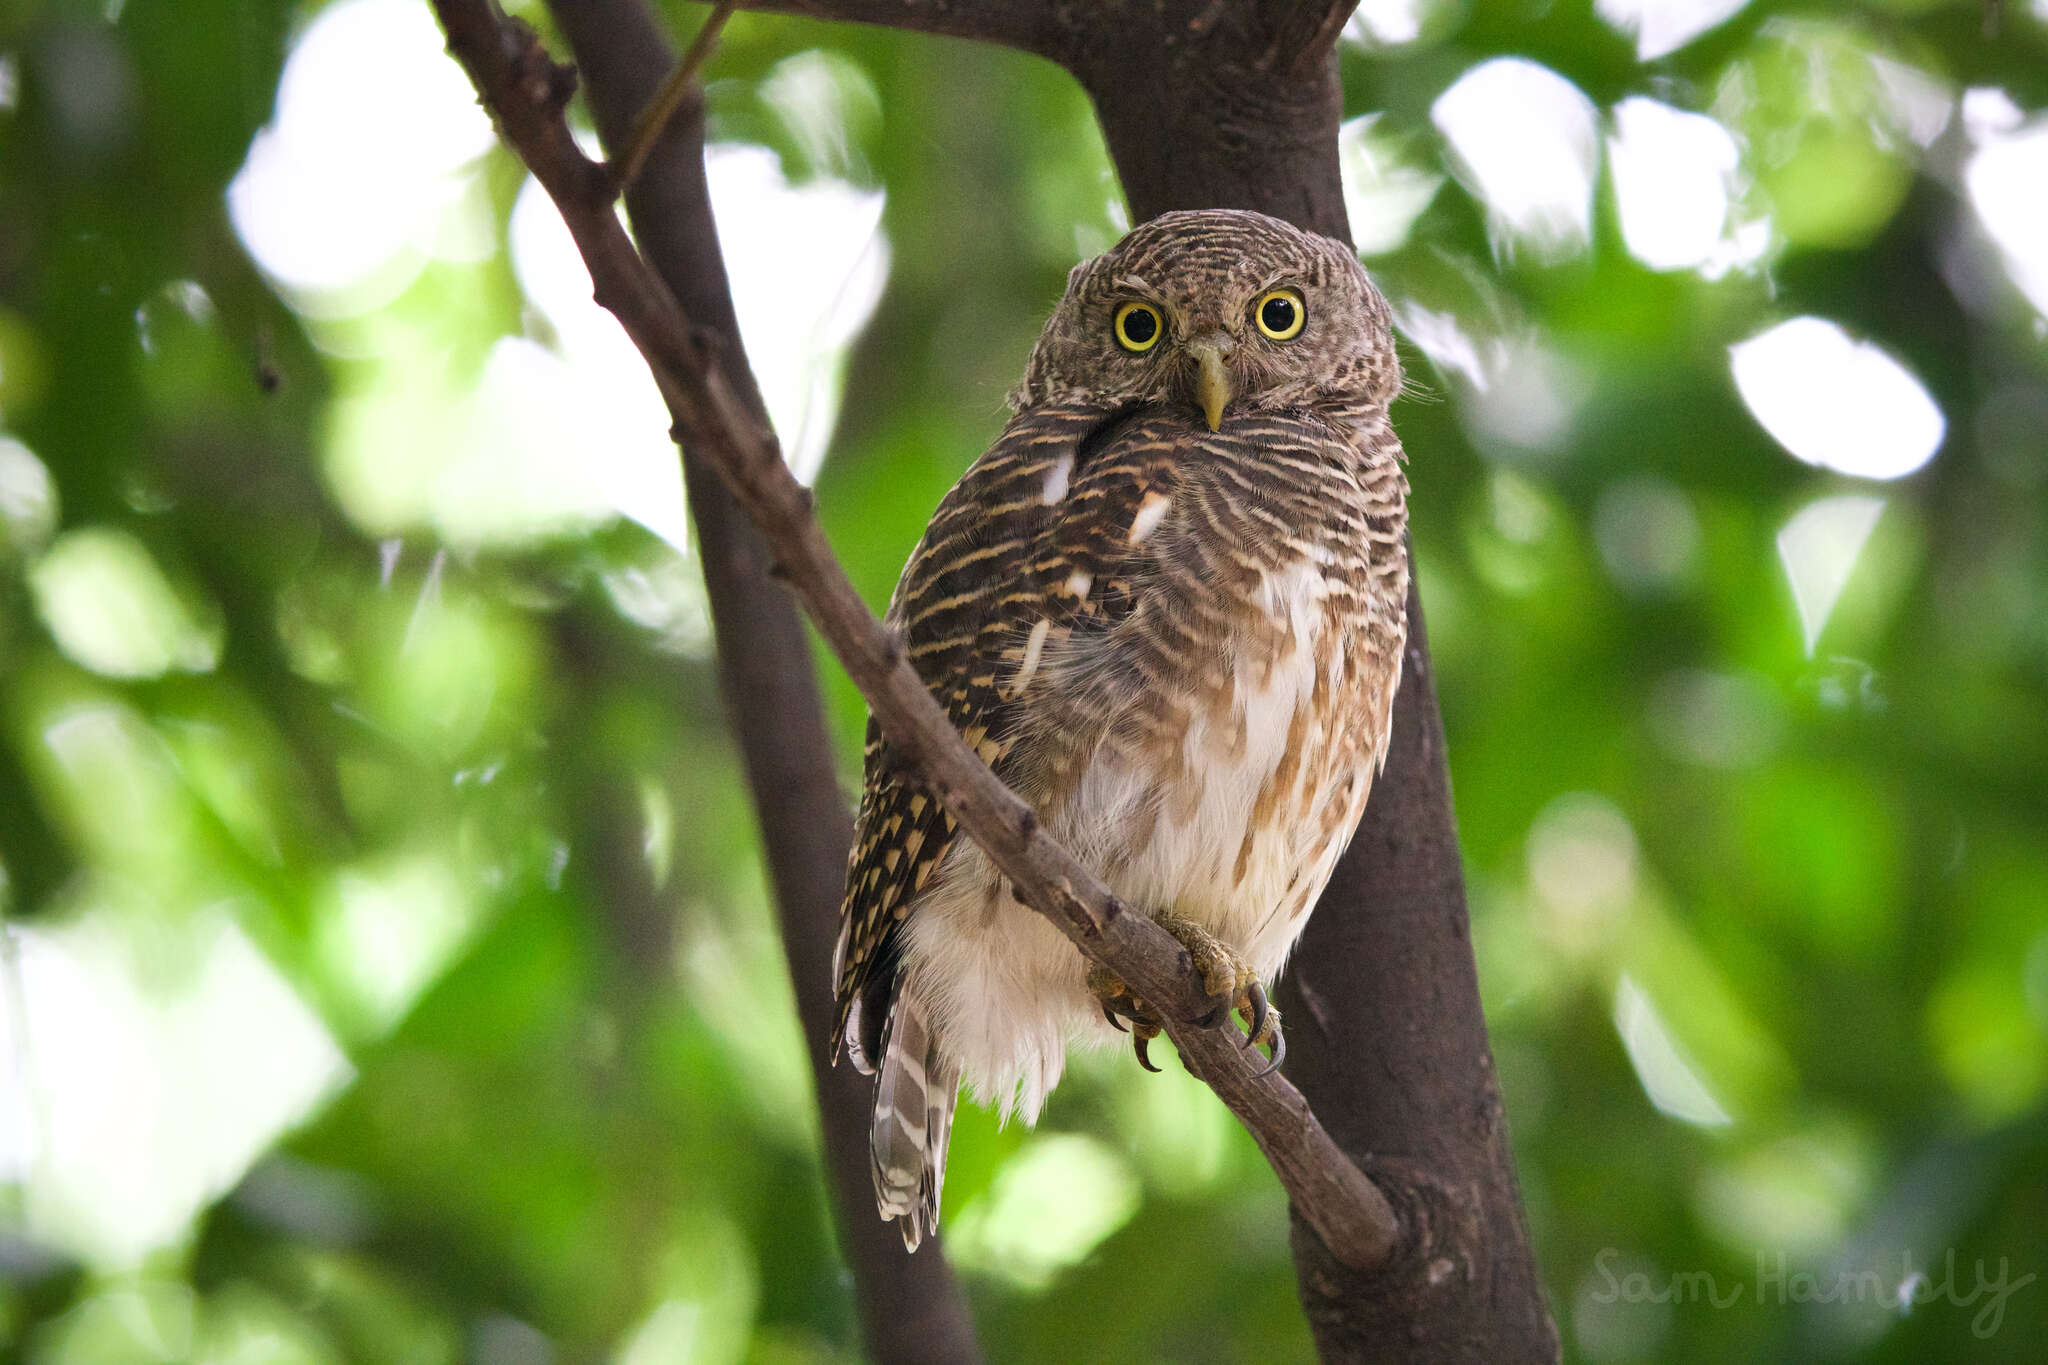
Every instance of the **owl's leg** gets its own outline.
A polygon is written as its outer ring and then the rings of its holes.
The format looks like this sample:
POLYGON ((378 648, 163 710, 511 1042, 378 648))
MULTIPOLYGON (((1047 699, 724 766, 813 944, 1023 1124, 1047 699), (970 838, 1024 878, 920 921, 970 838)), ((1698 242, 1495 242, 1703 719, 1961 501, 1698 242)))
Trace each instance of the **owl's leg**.
MULTIPOLYGON (((1201 973, 1205 991, 1220 1003, 1201 1023, 1207 1028, 1224 1025, 1234 1010, 1242 1012, 1248 1025, 1243 1045, 1249 1048, 1272 1044, 1272 1059, 1261 1075, 1279 1067, 1285 1056, 1285 1040, 1279 1011, 1271 1006, 1261 981, 1241 957, 1197 923, 1169 911, 1156 913, 1153 918, 1187 949, 1194 966, 1201 973)), ((1088 971, 1087 985, 1100 1001, 1106 1019, 1121 1030, 1128 1019, 1140 1065, 1155 1071, 1146 1054, 1146 1044, 1160 1033, 1159 1021, 1116 975, 1098 967, 1088 971)))

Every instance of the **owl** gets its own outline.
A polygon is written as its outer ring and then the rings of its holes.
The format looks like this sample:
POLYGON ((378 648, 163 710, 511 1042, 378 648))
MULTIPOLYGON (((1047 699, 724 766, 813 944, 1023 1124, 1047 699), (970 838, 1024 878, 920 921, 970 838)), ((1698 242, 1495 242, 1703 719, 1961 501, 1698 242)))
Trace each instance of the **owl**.
MULTIPOLYGON (((1388 410, 1402 383, 1386 303, 1346 245, 1251 211, 1162 214, 1070 274, 1064 297, 1037 341, 1005 431, 944 498, 904 570, 887 615, 917 671, 970 745, 1037 812, 1045 830, 1186 946, 1216 1004, 1212 1024, 1244 1013, 1247 1045, 1284 1042, 1262 986, 1281 970, 1356 823, 1384 758, 1406 634, 1406 479, 1388 410)), ((948 1141, 961 1085, 1002 1114, 1034 1121, 1072 1046, 1132 1035, 1140 1064, 1160 1023, 1117 977, 1091 966, 1056 926, 1029 908, 872 724, 835 964, 838 1011, 831 1048, 874 1076, 870 1153, 879 1209, 913 1249, 936 1228, 948 1141)))

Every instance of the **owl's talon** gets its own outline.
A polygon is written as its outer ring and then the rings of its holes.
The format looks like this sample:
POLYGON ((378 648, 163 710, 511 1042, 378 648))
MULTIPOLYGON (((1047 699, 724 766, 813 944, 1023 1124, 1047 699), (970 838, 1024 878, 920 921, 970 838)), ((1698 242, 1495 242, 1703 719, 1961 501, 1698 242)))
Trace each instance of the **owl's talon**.
POLYGON ((1254 979, 1247 988, 1248 1016, 1248 1030, 1243 1041, 1243 1046, 1251 1048, 1256 1046, 1257 1040, 1263 1031, 1270 1016, 1268 1000, 1262 984, 1254 979))
POLYGON ((1144 1032, 1133 1032, 1135 1055, 1141 1067, 1150 1072, 1157 1074, 1162 1070, 1150 1061, 1147 1050, 1149 1038, 1144 1032))
POLYGON ((1255 981, 1246 990, 1243 1006, 1250 1026, 1244 1038, 1245 1047, 1255 1049, 1266 1042, 1272 1045, 1271 1061, 1253 1079, 1260 1078, 1278 1069, 1284 1060, 1286 1048, 1280 1011, 1270 1005, 1262 986, 1255 981))
POLYGON ((1278 1027, 1276 1021, 1271 1041, 1273 1048, 1271 1059, 1267 1065, 1255 1074, 1254 1079, 1260 1079, 1278 1070, 1284 1060, 1286 1049, 1284 1034, 1278 1027))
POLYGON ((1089 968, 1085 986, 1095 997, 1106 1021, 1121 1032, 1130 1032, 1124 1021, 1128 1020, 1144 1025, 1153 1023, 1150 1013, 1122 979, 1105 968, 1097 966, 1089 968))

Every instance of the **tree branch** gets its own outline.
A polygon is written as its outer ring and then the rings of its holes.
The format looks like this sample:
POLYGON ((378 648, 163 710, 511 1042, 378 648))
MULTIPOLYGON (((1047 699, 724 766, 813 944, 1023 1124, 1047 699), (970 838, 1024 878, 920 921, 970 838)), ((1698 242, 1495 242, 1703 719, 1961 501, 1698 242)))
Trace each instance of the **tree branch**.
POLYGON ((433 0, 454 52, 478 87, 505 137, 556 202, 591 273, 598 302, 614 313, 650 365, 670 407, 678 443, 715 467, 766 538, 818 627, 869 702, 884 731, 1030 906, 1052 919, 1090 959, 1114 971, 1157 1009, 1191 1070, 1209 1083, 1258 1140, 1301 1216, 1340 1264, 1358 1273, 1384 1266, 1403 1235, 1387 1196, 1340 1151, 1284 1076, 1254 1074, 1258 1060, 1223 1032, 1196 1024, 1212 1008, 1179 944, 1144 915, 1129 914, 1090 871, 1043 833, 1034 814, 970 751, 904 657, 904 646, 870 612, 833 556, 812 511, 810 494, 791 477, 772 432, 740 395, 751 390, 751 377, 716 333, 692 325, 628 239, 610 204, 610 173, 581 155, 561 115, 575 87, 574 73, 551 62, 526 24, 504 18, 488 0, 433 0))

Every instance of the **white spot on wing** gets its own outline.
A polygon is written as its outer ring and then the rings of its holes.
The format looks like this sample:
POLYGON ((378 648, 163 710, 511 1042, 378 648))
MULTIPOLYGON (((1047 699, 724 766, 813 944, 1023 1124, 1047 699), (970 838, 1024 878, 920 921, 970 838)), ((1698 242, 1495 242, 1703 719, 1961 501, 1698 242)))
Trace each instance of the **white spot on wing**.
POLYGON ((1147 494, 1135 516, 1128 535, 1128 544, 1139 544, 1155 530, 1171 505, 1171 497, 1156 492, 1147 494))
POLYGON ((1070 575, 1065 584, 1065 592, 1079 601, 1085 601, 1092 587, 1092 574, 1082 569, 1076 569, 1070 575))
POLYGON ((1013 686, 1013 691, 1021 692, 1035 672, 1040 660, 1042 650, 1049 633, 1051 623, 1049 619, 1041 619, 1035 625, 1028 639, 1022 663, 1013 686))
POLYGON ((1051 506, 1061 501, 1067 494, 1074 462, 1073 456, 1062 456, 1052 467, 1046 475, 1040 499, 1044 505, 1051 506))

